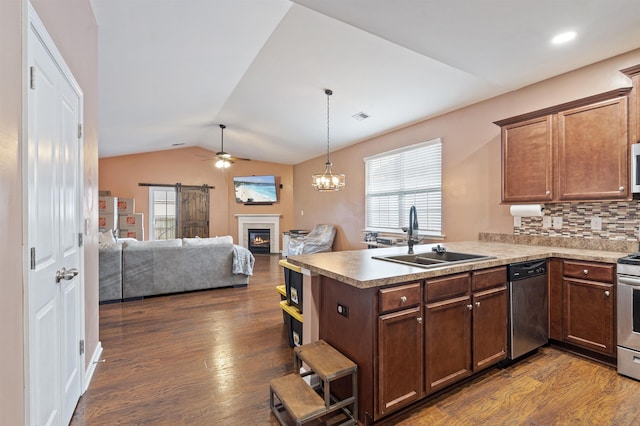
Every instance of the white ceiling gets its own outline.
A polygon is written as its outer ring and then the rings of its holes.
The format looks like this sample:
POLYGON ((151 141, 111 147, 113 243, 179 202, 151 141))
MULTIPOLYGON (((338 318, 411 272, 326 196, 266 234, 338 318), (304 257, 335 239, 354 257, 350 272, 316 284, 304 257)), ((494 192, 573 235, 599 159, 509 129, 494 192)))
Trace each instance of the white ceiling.
POLYGON ((330 100, 330 138, 332 151, 435 115, 441 114, 640 47, 640 7, 637 0, 293 0, 91 0, 99 27, 99 156, 104 157, 168 149, 177 143, 220 151, 220 123, 225 124, 225 151, 235 156, 292 165, 326 153, 327 132, 325 88, 335 91, 330 100), (579 33, 574 41, 560 47, 549 44, 553 35, 569 29, 579 33), (351 117, 362 111, 371 117, 360 122, 351 117))

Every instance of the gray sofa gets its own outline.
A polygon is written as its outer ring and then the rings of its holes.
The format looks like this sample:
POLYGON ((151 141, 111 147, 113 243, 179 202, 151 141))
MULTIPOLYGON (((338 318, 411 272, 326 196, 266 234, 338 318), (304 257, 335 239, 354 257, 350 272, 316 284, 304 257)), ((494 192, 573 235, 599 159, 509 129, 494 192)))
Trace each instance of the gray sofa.
POLYGON ((224 241, 219 238, 191 238, 160 241, 130 241, 112 244, 101 248, 99 254, 100 302, 112 301, 156 295, 231 286, 247 286, 253 268, 254 257, 247 249, 224 241))

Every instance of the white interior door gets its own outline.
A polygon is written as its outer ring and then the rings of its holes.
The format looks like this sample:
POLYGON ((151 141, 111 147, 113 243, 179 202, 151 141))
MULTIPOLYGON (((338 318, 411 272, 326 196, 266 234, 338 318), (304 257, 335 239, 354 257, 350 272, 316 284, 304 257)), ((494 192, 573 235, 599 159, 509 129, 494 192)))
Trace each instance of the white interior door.
POLYGON ((82 287, 82 252, 80 239, 81 225, 81 138, 79 132, 82 110, 82 94, 41 23, 30 7, 27 58, 30 79, 27 100, 28 111, 27 176, 27 245, 30 268, 27 277, 28 339, 28 383, 29 423, 33 425, 68 425, 82 390, 83 357, 80 351, 83 330, 82 287))

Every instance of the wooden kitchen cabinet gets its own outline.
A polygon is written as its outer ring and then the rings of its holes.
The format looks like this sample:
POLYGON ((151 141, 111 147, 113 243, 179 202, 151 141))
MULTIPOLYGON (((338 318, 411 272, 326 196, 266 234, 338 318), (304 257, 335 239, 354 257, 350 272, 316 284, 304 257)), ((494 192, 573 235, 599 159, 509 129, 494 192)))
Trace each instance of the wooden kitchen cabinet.
POLYGON ((507 296, 505 282, 500 287, 473 294, 472 302, 473 306, 473 368, 475 372, 495 364, 505 359, 506 355, 507 325, 507 296))
POLYGON ((322 275, 319 308, 319 337, 341 352, 358 365, 359 420, 364 424, 372 424, 434 392, 456 383, 475 372, 498 362, 506 353, 506 295, 505 291, 506 267, 499 267, 432 278, 425 281, 404 283, 378 288, 359 288, 322 275), (473 302, 481 303, 479 307, 474 307, 473 302))
POLYGON ((472 272, 473 337, 473 368, 474 372, 493 365, 506 358, 507 332, 507 294, 506 290, 507 274, 505 266, 472 272))
POLYGON ((506 203, 626 199, 630 197, 628 181, 628 95, 631 87, 619 89, 494 122, 501 127, 502 151, 502 201, 506 203))
POLYGON ((425 332, 426 362, 425 366, 426 388, 427 393, 433 392, 454 383, 475 372, 497 363, 506 358, 507 321, 506 267, 475 271, 471 274, 460 274, 426 281, 425 332))
POLYGON ((421 305, 382 315, 378 317, 378 381, 377 412, 380 416, 385 415, 420 399, 423 395, 422 373, 423 367, 423 325, 421 305))
POLYGON ((454 383, 471 374, 471 323, 470 274, 466 273, 425 281, 425 374, 426 392, 430 393, 454 383))
POLYGON ((628 161, 629 149, 627 124, 628 120, 627 105, 627 97, 612 99, 558 113, 558 200, 567 200, 626 199, 629 194, 628 161))
POLYGON ((615 287, 614 283, 615 265, 572 261, 565 260, 562 280, 563 294, 563 329, 565 342, 609 356, 615 356, 615 287))
POLYGON ((550 201, 553 197, 553 166, 552 143, 553 139, 552 116, 549 115, 507 125, 501 128, 502 138, 502 157, 503 161, 502 188, 502 201, 517 203, 523 202, 550 201))

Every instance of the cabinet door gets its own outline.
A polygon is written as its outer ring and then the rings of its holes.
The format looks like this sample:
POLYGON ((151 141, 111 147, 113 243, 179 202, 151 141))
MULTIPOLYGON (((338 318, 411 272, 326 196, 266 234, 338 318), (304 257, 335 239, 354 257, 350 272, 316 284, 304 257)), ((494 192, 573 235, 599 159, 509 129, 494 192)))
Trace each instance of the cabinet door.
POLYGON ((473 310, 473 367, 475 371, 485 368, 498 362, 506 358, 507 324, 507 300, 506 285, 489 290, 472 294, 473 310))
POLYGON ((614 285, 592 281, 564 278, 563 283, 564 298, 563 317, 564 341, 608 355, 613 355, 615 347, 614 334, 614 285))
POLYGON ((416 401, 423 396, 422 386, 423 368, 423 330, 421 306, 416 307, 380 316, 378 320, 378 378, 377 413, 382 416, 416 401))
POLYGON ((425 339, 426 355, 425 373, 427 393, 441 389, 471 374, 471 307, 469 295, 439 302, 427 304, 425 310, 425 325, 426 335, 425 339))
POLYGON ((627 97, 622 97, 558 113, 558 172, 559 200, 616 199, 625 199, 628 195, 628 160, 627 97))
POLYGON ((553 187, 552 178, 553 168, 552 145, 553 136, 551 115, 504 126, 502 130, 502 157, 503 161, 502 190, 502 202, 550 201, 553 196, 553 187))

